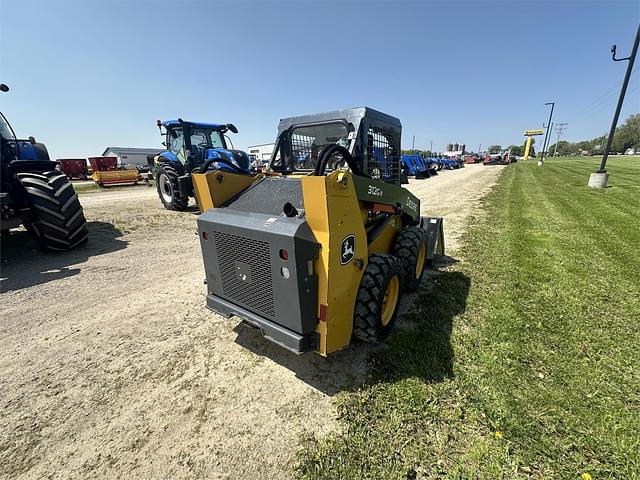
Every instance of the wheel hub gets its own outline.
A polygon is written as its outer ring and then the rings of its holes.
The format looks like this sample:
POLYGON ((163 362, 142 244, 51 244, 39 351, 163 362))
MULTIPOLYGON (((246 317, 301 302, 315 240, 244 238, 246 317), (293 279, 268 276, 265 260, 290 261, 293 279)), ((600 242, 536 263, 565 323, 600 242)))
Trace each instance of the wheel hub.
POLYGON ((381 321, 384 326, 388 325, 393 317, 399 297, 400 285, 400 281, 398 276, 394 275, 390 280, 387 286, 382 304, 381 321))
POLYGON ((158 180, 160 188, 160 193, 163 199, 167 203, 171 203, 173 200, 173 188, 170 180, 168 176, 164 173, 160 175, 158 180))

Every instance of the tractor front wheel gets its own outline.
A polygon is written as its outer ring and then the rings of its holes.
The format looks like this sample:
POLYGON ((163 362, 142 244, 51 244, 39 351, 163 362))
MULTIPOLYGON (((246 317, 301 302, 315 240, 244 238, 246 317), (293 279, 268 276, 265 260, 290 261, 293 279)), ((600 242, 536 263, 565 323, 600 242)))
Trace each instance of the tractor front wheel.
POLYGON ((34 237, 39 248, 46 251, 53 251, 68 250, 87 242, 88 236, 86 221, 76 192, 66 176, 56 171, 37 173, 26 172, 17 174, 17 179, 26 191, 26 198, 30 207, 30 217, 22 219, 27 229, 34 237))
POLYGON ((385 339, 391 331, 395 322, 400 301, 402 282, 402 267, 400 261, 394 255, 380 254, 374 254, 369 257, 369 261, 362 278, 356 299, 353 330, 353 336, 358 339, 369 343, 377 343, 385 339))
POLYGON ((158 166, 156 174, 156 182, 158 194, 161 201, 166 209, 182 211, 186 209, 188 205, 188 198, 181 197, 178 187, 178 172, 171 166, 163 164, 158 166))
POLYGON ((425 270, 427 255, 426 238, 426 232, 421 228, 417 226, 409 226, 402 229, 397 236, 393 248, 393 254, 400 260, 403 270, 403 286, 406 291, 415 291, 419 286, 425 270))

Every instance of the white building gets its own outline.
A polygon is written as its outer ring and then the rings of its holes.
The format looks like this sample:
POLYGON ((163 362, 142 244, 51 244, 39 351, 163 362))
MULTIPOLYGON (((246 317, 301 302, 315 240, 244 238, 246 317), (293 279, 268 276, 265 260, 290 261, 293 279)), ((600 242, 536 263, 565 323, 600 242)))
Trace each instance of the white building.
POLYGON ((247 147, 247 152, 252 162, 260 163, 261 164, 265 164, 269 162, 275 145, 274 143, 269 143, 267 144, 261 144, 247 147))
POLYGON ((153 149, 147 148, 119 147, 107 147, 102 154, 102 156, 116 157, 118 160, 118 165, 121 166, 127 165, 146 166, 148 165, 147 160, 147 155, 156 155, 164 150, 160 148, 153 149))

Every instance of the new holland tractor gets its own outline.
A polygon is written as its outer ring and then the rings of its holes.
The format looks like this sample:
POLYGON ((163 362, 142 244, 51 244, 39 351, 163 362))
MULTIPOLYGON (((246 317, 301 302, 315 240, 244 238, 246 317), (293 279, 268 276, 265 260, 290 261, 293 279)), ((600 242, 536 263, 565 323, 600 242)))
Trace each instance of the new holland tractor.
POLYGON ((180 118, 176 120, 157 121, 157 125, 165 139, 163 143, 167 150, 148 158, 150 169, 156 181, 156 186, 160 200, 166 209, 175 210, 184 210, 188 207, 189 198, 194 196, 193 184, 191 174, 199 169, 206 161, 221 169, 233 170, 243 174, 249 173, 250 167, 250 160, 247 154, 242 151, 228 148, 225 133, 229 132, 238 133, 237 128, 232 124, 213 124, 185 121, 180 118))
POLYGON ((197 221, 207 285, 207 308, 226 317, 235 316, 260 329, 266 338, 298 354, 312 350, 324 356, 348 346, 353 338, 375 343, 383 340, 393 329, 402 292, 417 289, 427 267, 435 255, 444 253, 442 218, 421 217, 419 199, 401 186, 400 166, 401 124, 398 119, 366 107, 281 119, 273 157, 268 169, 264 173, 251 174, 213 166, 214 161, 206 161, 193 177, 196 196, 202 212, 197 221))
MULTIPOLYGON (((12 228, 24 225, 34 238, 38 247, 46 251, 68 250, 87 242, 88 235, 85 217, 77 196, 72 185, 65 174, 56 169, 57 163, 50 160, 47 148, 32 137, 26 140, 17 138, 11 126, 4 115, 0 112, 0 228, 5 235, 12 228)), ((2 83, 0 91, 7 92, 8 87, 2 83)))

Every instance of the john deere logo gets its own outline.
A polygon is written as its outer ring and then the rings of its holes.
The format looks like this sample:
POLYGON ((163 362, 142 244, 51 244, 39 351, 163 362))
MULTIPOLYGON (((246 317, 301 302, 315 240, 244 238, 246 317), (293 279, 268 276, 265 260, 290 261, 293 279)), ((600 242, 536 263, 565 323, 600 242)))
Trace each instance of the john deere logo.
POLYGON ((355 246, 355 235, 350 235, 345 237, 341 243, 341 264, 344 265, 348 264, 354 256, 355 246))

